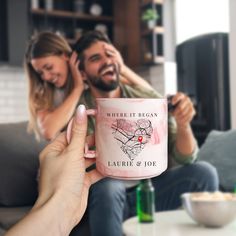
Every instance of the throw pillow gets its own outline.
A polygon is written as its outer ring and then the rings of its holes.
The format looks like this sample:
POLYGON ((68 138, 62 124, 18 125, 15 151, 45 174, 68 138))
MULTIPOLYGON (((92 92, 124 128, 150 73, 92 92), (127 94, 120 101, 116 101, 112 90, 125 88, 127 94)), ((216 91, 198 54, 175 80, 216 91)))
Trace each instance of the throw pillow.
POLYGON ((222 189, 226 191, 232 191, 236 182, 236 130, 223 131, 219 131, 213 130, 209 134, 206 140, 200 149, 199 154, 199 159, 204 160, 209 162, 217 168, 222 189))

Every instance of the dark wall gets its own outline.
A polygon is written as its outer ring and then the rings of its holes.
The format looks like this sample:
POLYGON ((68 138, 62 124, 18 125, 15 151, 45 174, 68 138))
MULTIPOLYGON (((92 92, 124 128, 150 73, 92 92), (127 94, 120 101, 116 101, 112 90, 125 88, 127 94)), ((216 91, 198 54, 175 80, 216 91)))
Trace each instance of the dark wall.
POLYGON ((29 31, 28 12, 28 0, 7 0, 7 10, 8 18, 7 22, 8 32, 8 60, 9 64, 13 65, 22 66, 23 62, 23 58, 25 50, 27 40, 28 40, 29 31))
POLYGON ((6 5, 7 0, 2 0, 0 4, 1 4, 0 11, 0 62, 9 60, 8 59, 8 55, 7 50, 8 46, 7 43, 8 39, 7 34, 7 3, 6 5))
POLYGON ((205 35, 190 39, 177 47, 177 60, 178 82, 178 90, 186 93, 192 96, 196 102, 196 107, 197 115, 193 118, 192 126, 199 143, 202 144, 210 131, 214 129, 217 130, 226 130, 230 128, 230 122, 229 77, 229 66, 228 43, 228 34, 224 33, 214 33, 212 34, 205 35))

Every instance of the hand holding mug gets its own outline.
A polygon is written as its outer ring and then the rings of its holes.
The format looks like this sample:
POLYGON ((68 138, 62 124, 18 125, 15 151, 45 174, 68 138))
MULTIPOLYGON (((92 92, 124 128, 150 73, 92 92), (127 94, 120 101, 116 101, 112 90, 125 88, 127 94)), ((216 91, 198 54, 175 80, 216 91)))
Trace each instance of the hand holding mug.
POLYGON ((178 92, 176 95, 172 96, 171 97, 171 106, 169 106, 174 108, 171 111, 172 115, 175 117, 177 124, 179 128, 184 128, 188 126, 190 126, 189 125, 196 113, 194 106, 190 98, 186 95, 184 93, 178 92))
POLYGON ((70 207, 74 210, 74 214, 76 218, 76 222, 79 222, 86 209, 89 187, 98 180, 102 178, 102 175, 95 170, 86 173, 85 169, 92 164, 95 160, 85 160, 84 155, 84 150, 85 138, 87 130, 87 117, 85 107, 81 104, 77 109, 76 114, 71 124, 71 139, 69 145, 67 141, 65 132, 60 134, 57 138, 44 149, 40 155, 40 170, 39 193, 39 197, 35 206, 36 207, 42 206, 53 194, 57 193, 57 197, 61 197, 62 202, 66 200, 71 203, 70 207))

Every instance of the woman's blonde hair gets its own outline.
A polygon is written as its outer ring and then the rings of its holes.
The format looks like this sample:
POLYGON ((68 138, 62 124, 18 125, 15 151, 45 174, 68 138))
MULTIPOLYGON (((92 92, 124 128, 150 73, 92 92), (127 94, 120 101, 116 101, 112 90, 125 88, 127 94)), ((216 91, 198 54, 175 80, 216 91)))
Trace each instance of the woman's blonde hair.
MULTIPOLYGON (((32 66, 31 61, 32 59, 45 57, 50 56, 55 56, 66 55, 70 56, 71 52, 71 48, 67 42, 64 38, 56 34, 49 32, 42 32, 32 37, 32 38, 29 42, 26 50, 24 62, 24 67, 27 75, 28 81, 28 89, 29 87, 28 95, 29 117, 28 131, 33 131, 39 141, 40 135, 39 129, 37 125, 37 112, 41 110, 49 110, 53 108, 53 102, 55 86, 41 79, 40 75, 36 72, 32 66)), ((70 79, 67 84, 66 95, 69 94, 73 86, 73 81, 70 79)))

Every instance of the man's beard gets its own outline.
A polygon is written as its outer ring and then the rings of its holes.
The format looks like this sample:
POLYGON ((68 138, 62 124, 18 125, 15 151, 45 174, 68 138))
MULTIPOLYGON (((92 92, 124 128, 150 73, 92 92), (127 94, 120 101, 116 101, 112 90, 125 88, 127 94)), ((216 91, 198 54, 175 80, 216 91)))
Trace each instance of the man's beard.
POLYGON ((102 76, 96 76, 90 75, 87 72, 88 80, 91 84, 92 85, 98 89, 102 91, 107 92, 115 90, 119 85, 119 68, 115 65, 113 64, 108 66, 106 65, 102 66, 99 70, 99 74, 105 69, 108 67, 113 67, 115 72, 116 80, 108 81, 104 81, 102 78, 102 76))

